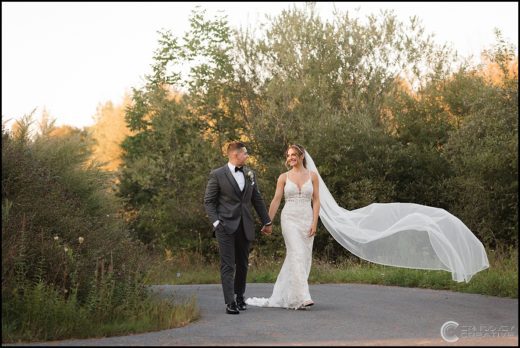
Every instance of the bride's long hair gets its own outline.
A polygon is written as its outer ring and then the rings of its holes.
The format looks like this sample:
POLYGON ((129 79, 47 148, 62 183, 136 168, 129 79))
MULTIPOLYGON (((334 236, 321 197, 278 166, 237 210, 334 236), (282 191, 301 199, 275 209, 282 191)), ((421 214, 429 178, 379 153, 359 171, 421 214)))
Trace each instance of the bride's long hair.
POLYGON ((298 155, 299 158, 303 157, 303 164, 304 168, 307 168, 307 162, 305 156, 305 151, 304 147, 298 144, 292 144, 288 146, 285 152, 285 158, 286 156, 285 164, 286 168, 290 170, 291 168, 289 164, 288 163, 287 157, 289 149, 293 149, 297 151, 298 155))

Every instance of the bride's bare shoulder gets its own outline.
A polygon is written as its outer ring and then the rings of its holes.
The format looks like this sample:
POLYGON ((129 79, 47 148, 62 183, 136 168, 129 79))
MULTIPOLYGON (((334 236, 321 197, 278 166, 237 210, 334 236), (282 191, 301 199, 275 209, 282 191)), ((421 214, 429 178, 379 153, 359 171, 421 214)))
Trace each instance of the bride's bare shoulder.
POLYGON ((278 178, 278 182, 282 182, 285 183, 288 173, 289 172, 284 172, 280 174, 278 178))

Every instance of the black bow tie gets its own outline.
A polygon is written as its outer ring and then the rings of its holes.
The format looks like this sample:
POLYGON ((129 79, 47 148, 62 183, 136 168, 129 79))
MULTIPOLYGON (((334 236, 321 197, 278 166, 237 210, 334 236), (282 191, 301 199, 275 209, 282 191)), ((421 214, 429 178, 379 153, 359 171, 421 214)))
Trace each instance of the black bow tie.
POLYGON ((235 167, 235 172, 241 171, 242 173, 243 171, 243 167, 235 167))

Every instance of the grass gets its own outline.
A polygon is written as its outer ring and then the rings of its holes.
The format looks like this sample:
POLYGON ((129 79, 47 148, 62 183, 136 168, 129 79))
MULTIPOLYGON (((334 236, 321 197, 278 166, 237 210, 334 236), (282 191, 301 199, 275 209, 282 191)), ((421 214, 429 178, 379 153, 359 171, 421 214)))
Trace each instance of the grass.
POLYGON ((28 342, 54 340, 103 337, 161 330, 183 326, 199 318, 200 314, 194 297, 180 303, 175 297, 159 299, 149 295, 132 305, 109 308, 102 313, 90 310, 87 305, 80 305, 73 294, 66 299, 54 289, 43 283, 39 283, 31 287, 27 287, 21 295, 15 294, 2 304, 2 343, 28 342))
MULTIPOLYGON (((459 283, 452 280, 450 272, 410 269, 378 265, 358 259, 336 263, 314 260, 309 278, 309 284, 340 283, 352 283, 423 288, 471 293, 501 297, 518 298, 518 251, 511 248, 508 252, 488 250, 489 268, 474 275, 469 283, 459 283)), ((150 272, 146 281, 149 284, 211 284, 220 283, 220 277, 219 266, 217 262, 205 263, 197 256, 184 254, 166 261, 150 272)), ((284 260, 262 259, 250 265, 248 275, 248 283, 274 283, 284 260)))
MULTIPOLYGON (((28 287, 20 294, 3 294, 2 315, 2 343, 28 342, 37 341, 101 337, 153 331, 183 326, 199 318, 200 314, 195 297, 182 302, 172 296, 168 298, 160 298, 151 295, 137 301, 132 300, 133 304, 109 309, 107 313, 89 310, 88 305, 79 305, 74 295, 65 298, 54 289, 42 283, 28 287), (5 295, 9 295, 9 301, 4 301, 5 295)), ((309 279, 309 284, 338 283, 353 283, 438 289, 503 297, 518 298, 518 251, 511 248, 507 252, 487 251, 491 267, 476 274, 469 283, 459 283, 452 281, 450 272, 441 271, 429 271, 383 266, 356 259, 343 261, 338 263, 314 260, 309 279)), ((206 263, 197 255, 181 254, 158 262, 150 270, 145 280, 145 284, 220 284, 219 266, 217 262, 206 263)), ((274 283, 284 260, 260 259, 250 265, 247 282, 254 283, 274 283)))

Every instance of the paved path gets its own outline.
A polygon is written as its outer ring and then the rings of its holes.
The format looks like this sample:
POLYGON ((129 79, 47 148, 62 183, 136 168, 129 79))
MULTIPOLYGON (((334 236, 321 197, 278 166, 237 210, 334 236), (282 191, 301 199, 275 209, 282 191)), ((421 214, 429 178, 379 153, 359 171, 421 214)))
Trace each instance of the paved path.
MULTIPOLYGON (((518 345, 518 300, 471 294, 423 289, 355 284, 332 284, 310 285, 310 291, 316 305, 306 311, 251 307, 238 315, 225 314, 221 285, 205 285, 153 286, 160 295, 174 294, 180 297, 188 297, 195 294, 201 311, 201 319, 185 327, 149 333, 118 337, 44 342, 37 345, 102 345, 123 346, 146 345, 193 345, 197 346, 222 345, 363 345, 369 346, 400 345, 518 345), (460 338, 455 344, 444 341, 440 334, 441 326, 448 321, 455 321, 459 326, 447 330, 447 336, 460 338)), ((248 284, 246 296, 269 297, 273 284, 248 284)))

